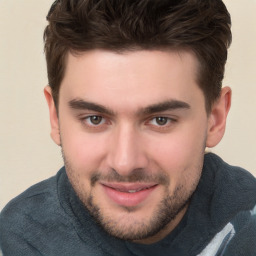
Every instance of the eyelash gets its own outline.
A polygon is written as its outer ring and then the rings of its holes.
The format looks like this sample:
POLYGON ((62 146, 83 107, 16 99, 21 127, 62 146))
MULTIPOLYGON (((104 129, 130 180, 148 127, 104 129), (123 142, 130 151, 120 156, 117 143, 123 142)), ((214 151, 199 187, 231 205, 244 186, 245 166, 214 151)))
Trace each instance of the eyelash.
MULTIPOLYGON (((156 116, 148 118, 145 124, 150 126, 155 130, 162 131, 170 129, 177 121, 177 119, 159 115, 160 116, 156 116), (157 122, 157 118, 159 119, 161 118, 166 119, 167 124, 160 125, 155 122, 157 122)), ((100 115, 90 115, 79 119, 87 127, 91 129, 101 130, 105 128, 105 125, 107 125, 111 124, 111 121, 108 121, 108 119, 100 115), (101 118, 100 122, 97 124, 93 124, 91 120, 93 118, 101 118)))
POLYGON ((172 129, 175 124, 178 120, 176 118, 164 116, 158 115, 160 116, 155 116, 147 120, 149 121, 145 122, 152 128, 152 130, 159 132, 167 132, 172 129), (166 123, 162 125, 157 124, 157 118, 162 118, 166 119, 166 123))
POLYGON ((164 124, 160 125, 162 124, 155 124, 153 125, 160 126, 164 126, 168 125, 166 123, 167 123, 169 124, 171 122, 176 121, 173 119, 168 117, 162 116, 158 116, 156 117, 152 117, 154 118, 150 119, 150 123, 151 122, 155 121, 156 123, 161 119, 165 119, 166 122, 165 124, 164 122, 164 124))
POLYGON ((106 125, 110 124, 110 120, 108 123, 107 119, 100 115, 91 115, 87 116, 80 118, 80 120, 84 126, 88 129, 95 130, 95 131, 99 130, 97 131, 104 130, 106 126, 106 125), (93 124, 92 122, 92 118, 101 118, 100 122, 97 124, 93 124))

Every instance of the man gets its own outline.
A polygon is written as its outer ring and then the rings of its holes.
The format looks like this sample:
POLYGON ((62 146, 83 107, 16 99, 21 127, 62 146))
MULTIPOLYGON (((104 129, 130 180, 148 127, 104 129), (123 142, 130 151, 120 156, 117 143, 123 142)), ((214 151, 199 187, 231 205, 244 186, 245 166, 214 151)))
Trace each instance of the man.
POLYGON ((231 100, 231 88, 221 87, 227 55, 227 49, 231 42, 230 17, 221 0, 163 0, 159 1, 135 0, 62 0, 54 2, 47 17, 49 22, 44 35, 49 84, 44 90, 49 109, 53 141, 61 147, 65 165, 54 177, 35 185, 10 202, 1 213, 0 232, 1 247, 4 255, 128 255, 201 255, 213 256, 256 255, 256 182, 255 178, 243 169, 230 166, 214 154, 205 153, 206 147, 211 148, 218 144, 224 134, 226 120, 231 100))

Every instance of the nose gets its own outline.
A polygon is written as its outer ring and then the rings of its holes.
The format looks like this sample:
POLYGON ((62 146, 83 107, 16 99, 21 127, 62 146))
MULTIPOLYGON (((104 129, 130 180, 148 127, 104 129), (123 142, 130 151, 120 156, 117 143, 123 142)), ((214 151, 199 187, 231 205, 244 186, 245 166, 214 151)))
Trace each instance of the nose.
POLYGON ((142 136, 140 132, 136 128, 129 125, 121 125, 115 129, 112 134, 111 138, 109 151, 108 156, 108 166, 113 169, 117 172, 122 176, 128 176, 137 169, 143 169, 147 167, 148 161, 146 153, 144 146, 142 142, 142 136))

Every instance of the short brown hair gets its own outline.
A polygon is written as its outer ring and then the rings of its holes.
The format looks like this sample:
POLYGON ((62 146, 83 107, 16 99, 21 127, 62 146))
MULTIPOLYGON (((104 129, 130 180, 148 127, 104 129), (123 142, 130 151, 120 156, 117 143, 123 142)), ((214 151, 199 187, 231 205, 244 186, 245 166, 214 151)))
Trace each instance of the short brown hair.
POLYGON ((205 96, 207 113, 209 112, 213 103, 220 94, 227 55, 227 49, 231 42, 231 21, 230 16, 222 0, 56 0, 52 6, 47 17, 49 23, 44 32, 45 50, 49 84, 52 88, 53 96, 56 106, 58 105, 59 88, 65 72, 66 57, 68 52, 81 52, 96 49, 102 49, 119 52, 130 50, 148 49, 189 50, 195 54, 199 62, 199 68, 197 76, 197 81, 205 96))

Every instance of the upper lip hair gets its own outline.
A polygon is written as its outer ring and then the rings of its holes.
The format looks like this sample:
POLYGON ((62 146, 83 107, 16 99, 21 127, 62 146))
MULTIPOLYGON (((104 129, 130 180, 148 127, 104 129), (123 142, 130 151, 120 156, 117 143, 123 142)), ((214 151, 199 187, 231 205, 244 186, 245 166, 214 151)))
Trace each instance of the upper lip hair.
POLYGON ((134 191, 146 189, 158 185, 155 183, 115 183, 101 182, 102 185, 105 186, 112 188, 116 190, 122 191, 126 192, 124 191, 136 190, 134 191))

